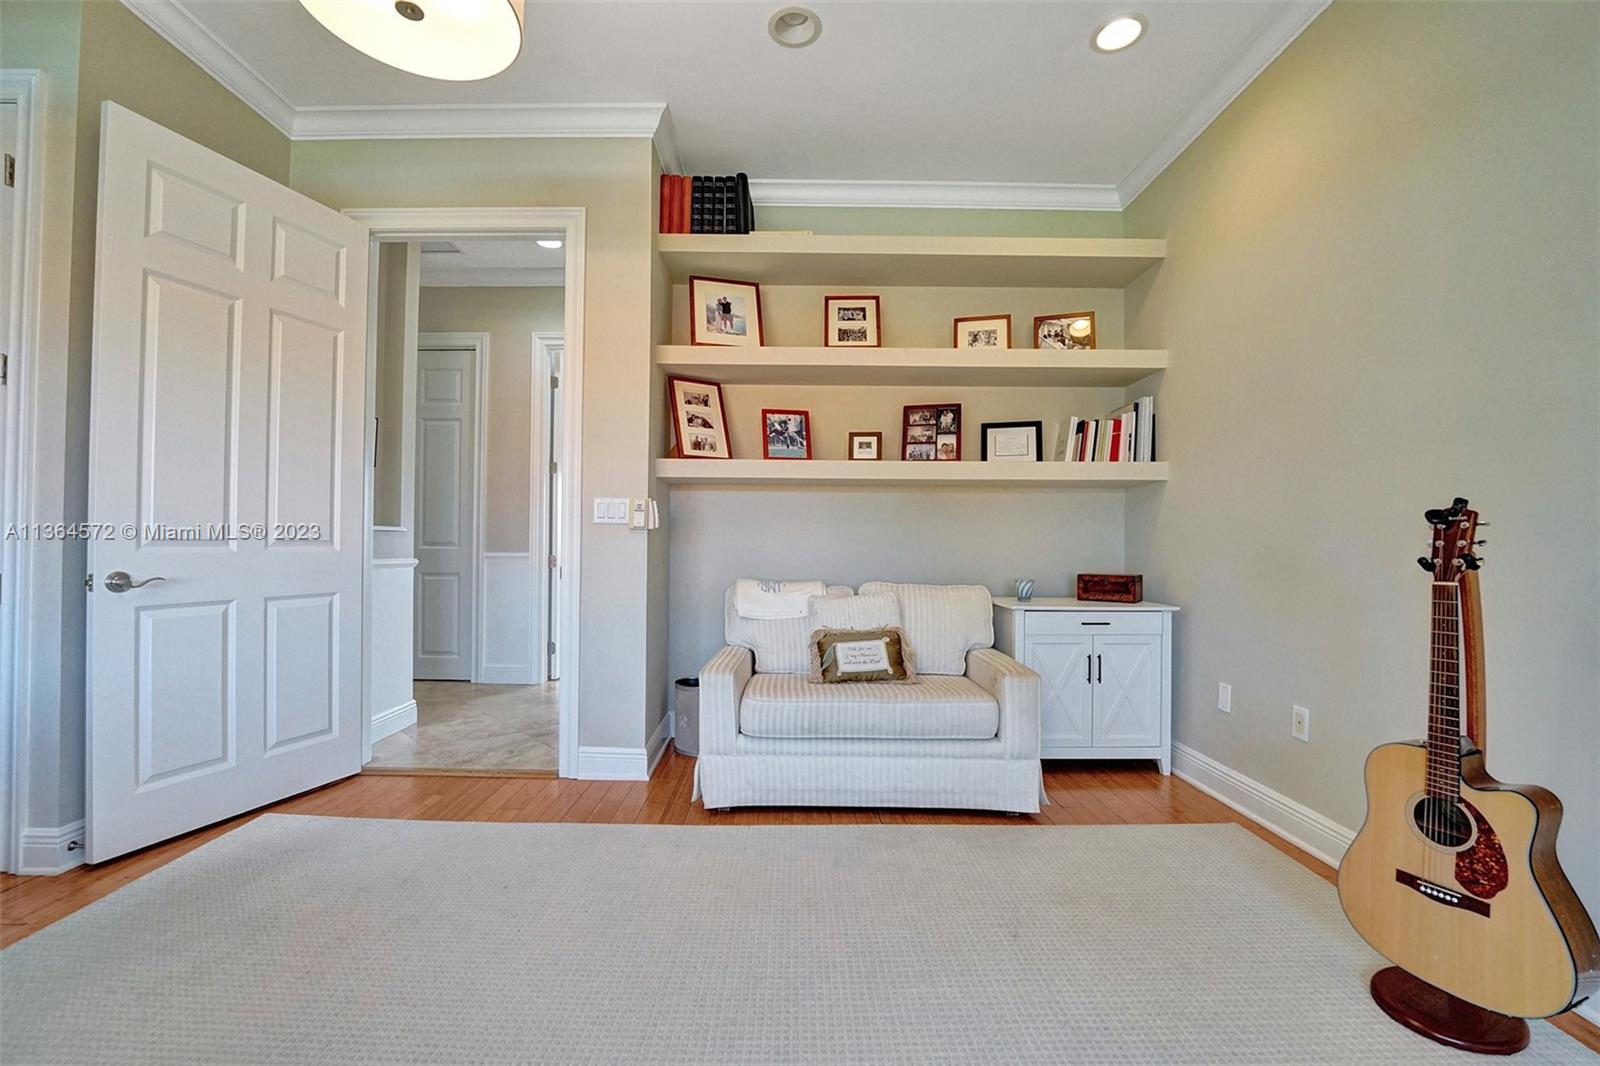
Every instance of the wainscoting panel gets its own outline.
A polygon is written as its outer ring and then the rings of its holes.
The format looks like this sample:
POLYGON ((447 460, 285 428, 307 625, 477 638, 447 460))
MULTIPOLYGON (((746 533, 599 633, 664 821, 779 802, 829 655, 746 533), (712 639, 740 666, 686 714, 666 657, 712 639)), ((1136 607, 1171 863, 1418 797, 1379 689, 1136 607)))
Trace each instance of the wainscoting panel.
POLYGON ((484 552, 482 570, 483 580, 479 601, 482 607, 480 655, 476 680, 485 684, 536 684, 539 680, 534 648, 538 632, 539 585, 532 555, 527 552, 484 552))
POLYGON ((414 558, 373 559, 371 591, 372 598, 370 688, 373 719, 371 737, 374 743, 413 724, 416 719, 416 706, 413 696, 413 570, 418 562, 414 558))

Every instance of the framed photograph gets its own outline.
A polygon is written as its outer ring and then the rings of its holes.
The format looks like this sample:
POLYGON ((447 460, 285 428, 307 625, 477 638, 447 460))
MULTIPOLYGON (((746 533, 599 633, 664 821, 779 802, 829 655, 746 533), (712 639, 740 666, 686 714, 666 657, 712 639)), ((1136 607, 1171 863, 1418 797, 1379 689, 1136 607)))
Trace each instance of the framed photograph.
POLYGON ((879 296, 875 295, 830 295, 825 298, 825 347, 881 347, 879 296))
POLYGON ((902 460, 907 461, 958 461, 961 456, 961 404, 907 405, 904 409, 902 433, 902 460))
POLYGON ((1034 346, 1040 349, 1094 349, 1096 345, 1095 316, 1092 310, 1058 315, 1039 316, 1034 319, 1034 346))
POLYGON ((809 412, 802 410, 762 409, 763 438, 763 458, 768 459, 811 459, 811 445, 809 412))
POLYGON ((959 349, 974 348, 1011 348, 1011 315, 958 318, 954 319, 954 335, 953 346, 959 349))
POLYGON ((764 344, 760 305, 760 292, 758 283, 704 277, 690 277, 689 283, 691 342, 696 345, 742 346, 757 347, 764 344))
POLYGON ((854 431, 849 434, 848 455, 849 460, 863 460, 874 461, 882 459, 882 432, 854 431))
POLYGON ((732 459, 730 441, 720 385, 682 378, 668 378, 668 390, 678 455, 685 458, 732 459))
POLYGON ((981 457, 983 461, 1026 462, 1043 461, 1042 450, 1042 421, 1037 421, 981 423, 981 457))

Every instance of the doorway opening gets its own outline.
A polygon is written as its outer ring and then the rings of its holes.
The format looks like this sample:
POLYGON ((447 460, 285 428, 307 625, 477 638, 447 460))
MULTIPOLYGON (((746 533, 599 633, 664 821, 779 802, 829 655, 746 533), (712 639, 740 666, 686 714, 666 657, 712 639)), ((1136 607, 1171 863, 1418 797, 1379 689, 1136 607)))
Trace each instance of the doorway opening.
POLYGON ((573 211, 502 212, 559 217, 562 225, 452 229, 446 217, 424 228, 422 216, 460 213, 420 211, 402 231, 386 231, 381 217, 371 218, 374 242, 372 548, 370 772, 517 773, 572 776, 576 763, 576 479, 566 475, 576 458, 579 395, 563 378, 576 363, 574 269, 573 211))

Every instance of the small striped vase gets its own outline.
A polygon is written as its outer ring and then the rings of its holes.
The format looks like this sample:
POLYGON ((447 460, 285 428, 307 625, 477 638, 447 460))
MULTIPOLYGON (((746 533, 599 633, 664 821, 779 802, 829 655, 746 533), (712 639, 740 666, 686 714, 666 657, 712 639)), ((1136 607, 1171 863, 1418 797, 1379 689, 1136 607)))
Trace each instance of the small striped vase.
POLYGON ((1019 601, 1026 602, 1032 599, 1035 583, 1033 579, 1018 579, 1016 582, 1016 596, 1019 601))

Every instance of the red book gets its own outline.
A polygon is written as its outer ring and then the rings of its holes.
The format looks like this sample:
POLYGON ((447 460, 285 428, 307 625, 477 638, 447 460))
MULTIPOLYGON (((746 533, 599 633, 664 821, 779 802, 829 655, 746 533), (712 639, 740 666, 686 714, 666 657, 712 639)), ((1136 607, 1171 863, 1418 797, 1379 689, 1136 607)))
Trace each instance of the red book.
POLYGON ((693 179, 689 176, 679 176, 680 200, 677 232, 686 234, 691 232, 691 222, 693 199, 693 179))
POLYGON ((1123 430, 1122 419, 1113 420, 1111 428, 1111 440, 1108 461, 1117 462, 1121 460, 1121 453, 1123 430))
POLYGON ((662 233, 670 232, 671 179, 671 175, 662 172, 660 178, 658 231, 662 233))

